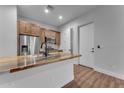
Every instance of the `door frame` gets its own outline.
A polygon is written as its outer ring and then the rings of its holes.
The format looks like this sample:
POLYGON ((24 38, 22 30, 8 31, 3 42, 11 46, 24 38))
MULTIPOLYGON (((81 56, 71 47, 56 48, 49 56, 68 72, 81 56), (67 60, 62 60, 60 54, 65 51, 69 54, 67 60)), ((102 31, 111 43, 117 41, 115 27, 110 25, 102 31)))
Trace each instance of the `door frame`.
MULTIPOLYGON (((78 27, 77 29, 78 29, 78 54, 80 54, 80 29, 81 27, 94 23, 94 21, 91 21, 84 24, 80 25, 78 27)), ((80 60, 78 61, 78 64, 80 64, 80 60)), ((94 68, 94 65, 93 66, 92 68, 94 68)), ((94 64, 94 63, 93 63, 94 64)))
POLYGON ((73 28, 70 28, 70 51, 73 55, 73 45, 74 39, 72 38, 74 38, 73 34, 74 36, 73 28))

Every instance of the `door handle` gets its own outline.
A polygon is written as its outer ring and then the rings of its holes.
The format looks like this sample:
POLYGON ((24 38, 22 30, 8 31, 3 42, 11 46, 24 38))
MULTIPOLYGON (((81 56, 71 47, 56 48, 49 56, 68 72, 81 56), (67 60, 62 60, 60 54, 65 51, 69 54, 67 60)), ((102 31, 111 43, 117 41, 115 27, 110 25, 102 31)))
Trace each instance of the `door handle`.
POLYGON ((91 48, 93 49, 89 52, 94 52, 94 48, 91 48))
POLYGON ((95 51, 90 51, 93 52, 95 51))

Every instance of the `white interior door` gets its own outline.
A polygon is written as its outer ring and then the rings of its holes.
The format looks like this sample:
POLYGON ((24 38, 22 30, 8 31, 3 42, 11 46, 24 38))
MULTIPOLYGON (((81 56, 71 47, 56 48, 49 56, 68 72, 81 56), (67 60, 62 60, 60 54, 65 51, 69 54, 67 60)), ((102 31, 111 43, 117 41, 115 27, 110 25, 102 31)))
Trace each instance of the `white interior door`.
POLYGON ((82 26, 79 28, 79 52, 82 56, 81 55, 79 64, 89 67, 93 68, 94 62, 94 51, 93 53, 94 49, 91 48, 94 48, 94 23, 89 23, 89 24, 82 26))

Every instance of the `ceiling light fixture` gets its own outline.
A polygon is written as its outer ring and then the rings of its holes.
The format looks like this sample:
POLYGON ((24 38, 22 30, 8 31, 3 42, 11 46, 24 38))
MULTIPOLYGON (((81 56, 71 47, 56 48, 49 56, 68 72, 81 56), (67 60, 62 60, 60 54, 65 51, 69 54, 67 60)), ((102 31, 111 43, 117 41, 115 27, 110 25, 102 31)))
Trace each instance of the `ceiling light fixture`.
POLYGON ((45 13, 49 13, 49 12, 53 11, 54 8, 50 5, 47 5, 44 10, 45 13))
POLYGON ((45 8, 44 12, 47 13, 49 13, 49 10, 45 8))
POLYGON ((62 20, 63 18, 64 17, 60 15, 58 18, 58 19, 62 20))

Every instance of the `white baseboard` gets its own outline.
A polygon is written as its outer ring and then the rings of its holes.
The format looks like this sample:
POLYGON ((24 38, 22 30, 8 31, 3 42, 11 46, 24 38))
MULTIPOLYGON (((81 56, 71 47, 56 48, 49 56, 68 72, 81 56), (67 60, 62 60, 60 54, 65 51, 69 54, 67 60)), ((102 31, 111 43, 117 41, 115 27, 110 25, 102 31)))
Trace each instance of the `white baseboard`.
POLYGON ((95 67, 94 69, 95 71, 103 73, 117 78, 124 80, 124 75, 113 72, 108 70, 102 69, 98 67, 95 67))

